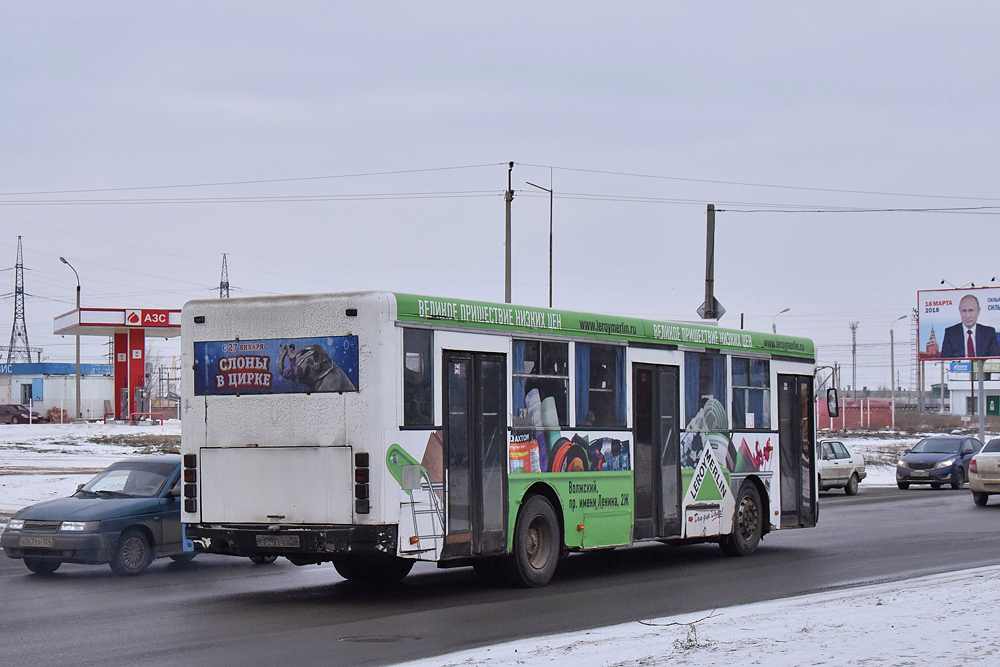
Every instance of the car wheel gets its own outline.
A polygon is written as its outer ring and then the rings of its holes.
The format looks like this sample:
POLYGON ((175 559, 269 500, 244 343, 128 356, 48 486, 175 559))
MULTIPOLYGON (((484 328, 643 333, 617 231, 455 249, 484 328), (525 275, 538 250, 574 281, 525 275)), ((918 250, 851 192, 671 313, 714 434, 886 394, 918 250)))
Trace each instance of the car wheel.
POLYGON ((48 575, 54 573, 61 565, 61 561, 46 559, 25 557, 23 561, 26 567, 33 573, 41 575, 48 575))
POLYGON ((19 418, 17 417, 12 417, 9 423, 12 424, 19 424, 21 423, 19 418))
POLYGON ((722 538, 719 544, 725 554, 732 556, 746 556, 755 552, 761 539, 763 527, 763 516, 760 497, 756 487, 753 483, 744 483, 736 499, 736 515, 733 528, 733 533, 722 538))
POLYGON ((274 563, 278 557, 277 555, 256 555, 248 557, 251 561, 251 562, 257 565, 265 565, 274 563))
POLYGON ((934 482, 930 484, 930 485, 932 489, 940 489, 942 485, 942 483, 938 482, 934 482))
POLYGON ((559 532, 559 523, 552 505, 543 495, 532 495, 526 501, 519 512, 515 527, 512 557, 500 561, 506 572, 506 579, 514 585, 525 587, 538 587, 546 585, 555 573, 562 544, 559 532))
POLYGON ((152 550, 149 540, 142 531, 132 528, 123 532, 110 562, 111 569, 120 576, 133 576, 142 573, 152 560, 152 550))
POLYGON ((195 558, 197 554, 192 552, 186 552, 179 554, 171 555, 170 559, 176 562, 183 563, 191 562, 195 558))
POLYGON ((844 489, 846 495, 851 496, 856 495, 858 491, 859 480, 857 474, 852 473, 852 474, 846 485, 844 489))
POLYGON ((960 489, 964 488, 965 484, 965 474, 963 469, 960 466, 956 472, 955 477, 951 484, 952 489, 960 489))
POLYGON ((979 506, 986 506, 988 502, 989 494, 981 492, 972 492, 974 503, 979 506))
POLYGON ((910 485, 908 482, 897 482, 897 485, 899 489, 904 490, 908 489, 910 485))

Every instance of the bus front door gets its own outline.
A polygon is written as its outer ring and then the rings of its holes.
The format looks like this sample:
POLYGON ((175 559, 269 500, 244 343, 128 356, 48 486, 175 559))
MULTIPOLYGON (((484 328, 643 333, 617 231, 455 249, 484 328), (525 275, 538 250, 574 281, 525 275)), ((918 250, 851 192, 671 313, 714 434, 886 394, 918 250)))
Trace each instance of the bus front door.
POLYGON ((503 553, 506 547, 507 500, 506 495, 506 358, 501 354, 445 350, 443 354, 443 395, 447 501, 447 529, 442 557, 446 558, 503 553))
POLYGON ((813 412, 813 379, 809 376, 778 374, 779 461, 780 467, 780 524, 781 528, 814 526, 816 522, 815 455, 813 412))
POLYGON ((635 523, 634 537, 638 539, 677 536, 681 535, 679 444, 679 372, 676 366, 635 364, 633 368, 634 392, 633 400, 635 441, 633 466, 635 490, 634 497, 635 523))

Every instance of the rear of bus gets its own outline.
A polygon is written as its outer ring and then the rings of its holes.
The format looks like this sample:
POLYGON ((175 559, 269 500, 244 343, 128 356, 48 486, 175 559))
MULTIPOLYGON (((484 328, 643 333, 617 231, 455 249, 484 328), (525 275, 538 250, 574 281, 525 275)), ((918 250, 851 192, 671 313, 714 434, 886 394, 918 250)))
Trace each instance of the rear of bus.
POLYGON ((297 565, 334 560, 340 555, 379 559, 397 553, 397 522, 381 516, 371 498, 379 493, 368 471, 379 463, 381 436, 378 423, 394 420, 395 397, 364 388, 395 384, 390 372, 378 362, 385 353, 395 356, 396 332, 388 323, 393 305, 391 294, 357 293, 202 300, 188 302, 182 312, 183 370, 183 523, 196 551, 246 556, 261 560, 283 555, 297 565))

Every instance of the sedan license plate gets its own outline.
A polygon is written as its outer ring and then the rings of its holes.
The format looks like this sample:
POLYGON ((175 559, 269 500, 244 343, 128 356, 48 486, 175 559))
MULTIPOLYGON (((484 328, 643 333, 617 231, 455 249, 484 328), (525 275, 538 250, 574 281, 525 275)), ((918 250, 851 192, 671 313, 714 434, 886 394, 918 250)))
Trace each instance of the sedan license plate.
POLYGON ((258 547, 295 548, 300 548, 300 541, 298 536, 276 536, 256 535, 256 544, 258 547))
POLYGON ((50 548, 54 546, 54 537, 36 537, 22 536, 20 539, 19 546, 24 547, 35 547, 50 548))
POLYGON ((913 471, 912 472, 912 476, 915 477, 926 477, 930 476, 928 471, 920 470, 915 470, 913 471))

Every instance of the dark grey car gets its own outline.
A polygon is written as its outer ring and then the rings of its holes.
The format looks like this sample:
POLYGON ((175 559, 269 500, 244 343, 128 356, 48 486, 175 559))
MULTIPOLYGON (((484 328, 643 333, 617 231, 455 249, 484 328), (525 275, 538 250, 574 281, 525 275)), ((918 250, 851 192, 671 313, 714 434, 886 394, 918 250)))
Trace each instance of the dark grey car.
POLYGON ((39 574, 51 574, 63 563, 108 564, 119 576, 140 574, 156 557, 168 557, 178 560, 190 560, 195 554, 184 549, 180 516, 179 485, 181 456, 166 455, 125 460, 112 464, 70 497, 39 503, 23 509, 15 514, 0 537, 0 545, 8 557, 22 559, 29 570, 39 574))

